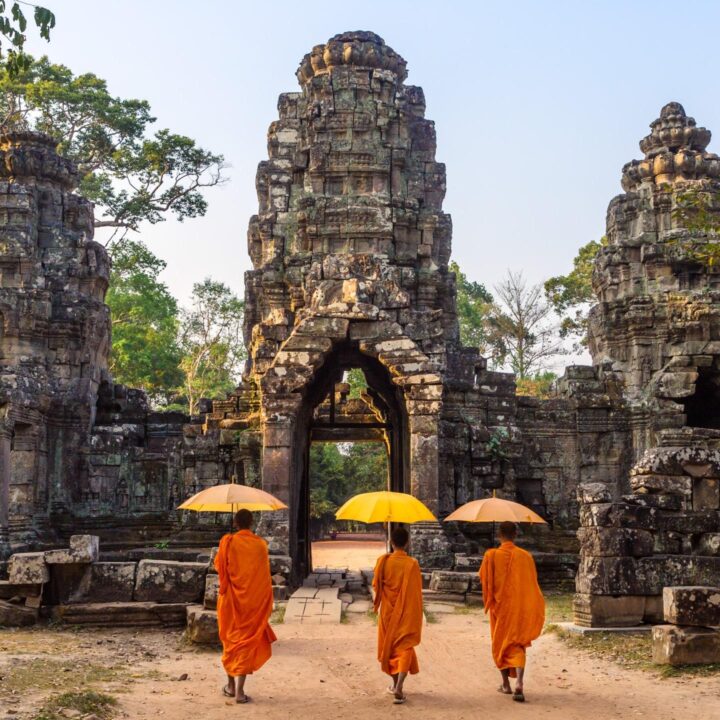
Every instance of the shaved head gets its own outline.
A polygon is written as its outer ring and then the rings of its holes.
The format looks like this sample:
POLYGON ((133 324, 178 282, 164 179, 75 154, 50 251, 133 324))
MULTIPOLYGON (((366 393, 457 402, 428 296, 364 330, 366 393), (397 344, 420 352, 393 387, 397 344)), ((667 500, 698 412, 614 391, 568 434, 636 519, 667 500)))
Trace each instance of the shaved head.
POLYGON ((499 524, 499 535, 501 539, 505 540, 510 541, 514 540, 517 536, 517 527, 516 523, 509 521, 505 521, 499 524))

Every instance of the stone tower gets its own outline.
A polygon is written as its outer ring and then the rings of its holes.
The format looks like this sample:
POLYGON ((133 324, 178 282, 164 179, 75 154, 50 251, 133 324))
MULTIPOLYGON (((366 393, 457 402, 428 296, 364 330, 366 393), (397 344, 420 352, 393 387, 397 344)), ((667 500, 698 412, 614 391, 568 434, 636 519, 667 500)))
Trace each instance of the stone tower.
POLYGON ((77 183, 77 174, 71 162, 56 155, 54 140, 34 133, 20 133, 0 138, 0 213, 3 234, 0 263, 0 545, 32 541, 38 531, 47 530, 50 516, 64 511, 77 499, 70 484, 78 479, 94 418, 98 388, 107 363, 110 339, 109 312, 103 301, 108 282, 108 258, 104 248, 93 241, 93 205, 71 192, 77 183))
MULTIPOLYGON (((607 219, 607 246, 600 250, 592 282, 599 302, 591 314, 590 349, 595 364, 610 369, 621 382, 630 417, 635 460, 649 447, 664 444, 683 445, 699 437, 720 437, 720 368, 720 268, 701 262, 703 245, 711 241, 704 232, 687 228, 680 206, 689 196, 715 198, 720 192, 720 157, 706 151, 712 133, 687 116, 681 104, 673 102, 663 107, 659 118, 651 124, 651 133, 639 143, 645 157, 624 165, 622 176, 623 193, 609 204, 607 219)), ((710 213, 719 212, 711 203, 710 213)))

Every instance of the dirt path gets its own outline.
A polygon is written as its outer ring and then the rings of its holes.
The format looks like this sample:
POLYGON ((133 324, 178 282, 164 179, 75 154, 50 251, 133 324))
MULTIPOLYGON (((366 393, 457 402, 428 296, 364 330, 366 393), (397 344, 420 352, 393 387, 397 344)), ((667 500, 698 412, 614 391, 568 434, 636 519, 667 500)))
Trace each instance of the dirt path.
POLYGON ((317 541, 312 543, 312 555, 314 568, 347 568, 351 570, 357 570, 367 567, 374 567, 378 557, 385 552, 385 543, 381 540, 331 540, 327 541, 317 541))
POLYGON ((498 677, 490 658, 488 625, 481 613, 438 615, 438 622, 427 626, 419 653, 421 673, 407 681, 408 704, 394 707, 384 690, 388 682, 379 671, 374 653, 376 628, 368 616, 354 616, 348 625, 322 626, 279 625, 273 659, 246 685, 254 703, 237 708, 219 693, 224 679, 217 651, 200 651, 182 646, 179 632, 143 631, 64 631, 0 632, 0 675, 14 683, 13 666, 43 654, 42 669, 22 691, 6 696, 0 680, 0 707, 13 707, 15 718, 33 718, 43 696, 82 686, 82 671, 96 688, 105 687, 120 700, 118 716, 139 720, 169 717, 178 720, 216 720, 239 716, 263 720, 321 720, 337 716, 364 717, 376 712, 393 717, 421 716, 433 720, 473 720, 480 715, 507 719, 537 717, 553 720, 622 719, 645 716, 654 720, 684 720, 689 717, 717 718, 720 677, 661 679, 653 673, 624 670, 609 661, 591 659, 565 645, 553 635, 543 636, 530 651, 526 689, 528 702, 523 706, 496 692, 498 677), (33 685, 49 677, 56 680, 41 692, 33 685), (103 665, 112 669, 105 683, 97 684, 103 665), (188 680, 177 681, 186 672, 188 680))

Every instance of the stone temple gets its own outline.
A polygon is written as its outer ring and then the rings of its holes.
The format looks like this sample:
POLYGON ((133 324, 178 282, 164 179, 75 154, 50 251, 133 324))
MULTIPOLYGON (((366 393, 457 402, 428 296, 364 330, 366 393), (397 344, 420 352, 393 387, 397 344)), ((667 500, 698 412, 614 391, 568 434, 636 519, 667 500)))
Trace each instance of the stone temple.
MULTIPOLYGON (((444 211, 445 166, 436 160, 436 135, 421 88, 406 84, 406 62, 372 32, 337 34, 304 57, 297 72, 300 91, 282 94, 268 136, 268 157, 257 169, 258 214, 249 220, 248 245, 253 267, 245 277, 247 363, 240 387, 227 398, 204 401, 198 416, 154 412, 141 392, 114 384, 106 369, 111 333, 103 297, 109 280, 107 254, 92 239, 91 207, 72 192, 76 172, 42 135, 17 135, 0 139, 0 310, 2 317, 0 348, 0 553, 59 547, 74 533, 100 535, 103 549, 118 556, 169 538, 171 549, 208 546, 225 528, 209 517, 183 517, 174 509, 185 497, 215 483, 236 480, 263 487, 289 504, 288 512, 263 516, 260 528, 294 584, 311 571, 308 454, 312 442, 362 441, 383 443, 388 451, 389 488, 414 493, 442 519, 459 505, 493 491, 531 506, 549 519, 550 527, 525 533, 545 585, 577 581, 576 616, 584 624, 630 624, 655 617, 664 585, 718 584, 720 569, 720 272, 699 262, 695 251, 708 237, 685 228, 675 208, 687 191, 720 193, 720 158, 706 150, 710 137, 676 102, 666 105, 640 145, 644 158, 623 168, 623 190, 607 209, 607 243, 596 261, 590 333, 591 366, 569 366, 550 400, 516 396, 513 374, 490 371, 476 348, 463 347, 459 338, 454 274, 448 270, 453 225, 444 211), (369 386, 360 399, 348 398, 345 371, 360 368, 369 386)), ((413 549, 424 568, 456 571, 445 575, 467 589, 490 539, 488 528, 440 524, 413 525, 413 549)))

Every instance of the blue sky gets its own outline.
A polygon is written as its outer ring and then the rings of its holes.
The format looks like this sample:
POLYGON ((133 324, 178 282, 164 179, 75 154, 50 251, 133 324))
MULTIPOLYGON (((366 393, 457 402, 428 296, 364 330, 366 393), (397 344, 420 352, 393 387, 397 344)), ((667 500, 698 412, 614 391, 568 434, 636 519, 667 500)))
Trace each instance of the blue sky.
POLYGON ((639 155, 638 143, 664 103, 677 99, 700 124, 720 133, 720 95, 717 91, 720 3, 709 2, 481 2, 401 0, 326 3, 153 0, 45 0, 58 17, 50 45, 32 38, 30 52, 44 52, 78 72, 91 71, 107 79, 112 94, 149 99, 160 126, 188 135, 227 157, 231 181, 208 194, 210 207, 206 218, 144 227, 141 237, 169 264, 163 278, 182 301, 188 296, 193 283, 209 275, 242 291, 243 270, 247 269, 246 230, 249 216, 257 210, 254 180, 257 163, 266 157, 266 130, 276 115, 277 94, 298 89, 294 73, 301 58, 311 47, 344 30, 373 30, 408 61, 410 83, 424 87, 428 117, 436 122, 439 160, 447 164, 448 190, 445 206, 454 221, 453 256, 470 277, 492 287, 509 268, 522 270, 533 283, 568 270, 578 246, 603 234, 607 203, 620 191, 621 165, 639 155))

